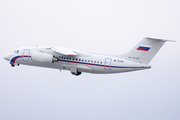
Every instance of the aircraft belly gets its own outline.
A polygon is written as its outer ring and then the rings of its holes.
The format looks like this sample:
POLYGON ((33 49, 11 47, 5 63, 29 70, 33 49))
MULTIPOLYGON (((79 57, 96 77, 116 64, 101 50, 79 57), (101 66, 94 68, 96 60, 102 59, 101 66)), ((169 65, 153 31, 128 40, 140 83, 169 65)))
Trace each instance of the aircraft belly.
POLYGON ((60 64, 56 63, 42 63, 30 61, 26 61, 18 60, 15 62, 20 64, 33 66, 44 67, 58 69, 60 69, 60 64))

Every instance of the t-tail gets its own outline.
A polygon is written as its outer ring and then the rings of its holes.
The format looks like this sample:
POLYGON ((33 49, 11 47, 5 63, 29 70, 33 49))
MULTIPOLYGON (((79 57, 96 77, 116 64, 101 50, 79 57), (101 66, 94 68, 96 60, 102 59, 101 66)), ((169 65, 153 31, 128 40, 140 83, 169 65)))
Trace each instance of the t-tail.
POLYGON ((161 39, 149 38, 147 37, 145 38, 141 41, 132 49, 127 53, 119 57, 122 57, 128 60, 141 63, 145 64, 149 64, 149 63, 160 49, 164 44, 164 43, 168 41, 174 42, 176 41, 171 40, 167 40, 161 39))

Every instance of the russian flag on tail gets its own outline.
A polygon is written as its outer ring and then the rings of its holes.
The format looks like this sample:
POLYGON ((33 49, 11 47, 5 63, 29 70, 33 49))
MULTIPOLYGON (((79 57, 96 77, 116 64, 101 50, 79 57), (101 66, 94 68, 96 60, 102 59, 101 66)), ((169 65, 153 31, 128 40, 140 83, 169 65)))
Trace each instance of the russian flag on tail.
POLYGON ((152 47, 149 46, 141 45, 135 50, 147 51, 152 47))

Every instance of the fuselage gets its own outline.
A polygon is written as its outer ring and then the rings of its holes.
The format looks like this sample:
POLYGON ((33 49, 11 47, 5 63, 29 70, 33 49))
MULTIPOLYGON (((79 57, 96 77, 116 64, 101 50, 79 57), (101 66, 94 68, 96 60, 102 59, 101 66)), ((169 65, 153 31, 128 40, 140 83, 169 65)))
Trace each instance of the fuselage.
POLYGON ((12 66, 21 64, 25 65, 43 67, 52 68, 62 70, 68 70, 72 72, 80 72, 95 73, 99 74, 118 73, 132 71, 146 69, 152 68, 148 65, 139 63, 127 60, 126 59, 114 56, 106 55, 95 54, 78 51, 74 52, 78 55, 74 55, 76 56, 60 54, 51 49, 51 47, 23 47, 18 49, 13 53, 7 54, 9 55, 4 56, 4 59, 9 60, 12 66), (52 57, 58 60, 54 62, 49 62, 45 60, 40 60, 43 59, 48 59, 46 58, 42 58, 44 57, 40 55, 44 53, 44 54, 54 55, 52 57), (40 61, 37 61, 34 56, 36 51, 39 55, 39 53, 41 53, 39 56, 40 61))

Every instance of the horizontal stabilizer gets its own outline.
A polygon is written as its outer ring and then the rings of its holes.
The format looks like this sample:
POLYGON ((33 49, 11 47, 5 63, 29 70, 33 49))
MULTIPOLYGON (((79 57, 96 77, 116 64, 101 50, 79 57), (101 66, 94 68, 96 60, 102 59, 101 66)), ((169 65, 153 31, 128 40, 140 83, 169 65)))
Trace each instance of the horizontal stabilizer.
POLYGON ((159 39, 146 37, 147 39, 156 40, 167 42, 175 42, 177 41, 171 40, 159 39))

